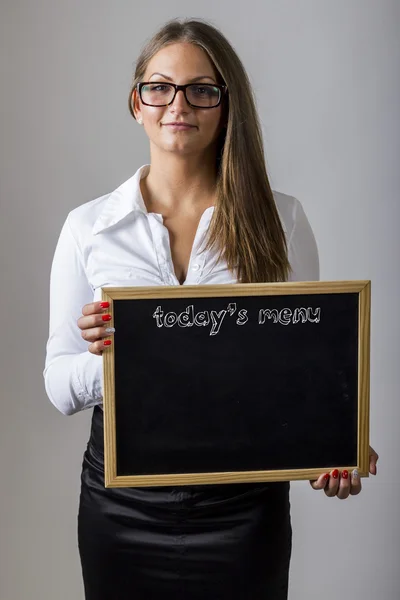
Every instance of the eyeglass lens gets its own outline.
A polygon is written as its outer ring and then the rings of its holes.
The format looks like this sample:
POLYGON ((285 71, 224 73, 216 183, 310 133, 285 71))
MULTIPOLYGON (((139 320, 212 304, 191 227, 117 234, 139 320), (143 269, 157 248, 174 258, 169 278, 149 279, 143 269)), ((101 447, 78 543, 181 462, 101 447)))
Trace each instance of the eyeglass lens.
MULTIPOLYGON (((212 85, 200 84, 194 84, 186 87, 186 97, 189 103, 195 106, 202 107, 211 107, 215 106, 219 103, 220 95, 220 90, 212 85)), ((144 103, 156 106, 162 106, 170 103, 175 93, 175 88, 168 84, 148 84, 141 87, 141 96, 144 103)))

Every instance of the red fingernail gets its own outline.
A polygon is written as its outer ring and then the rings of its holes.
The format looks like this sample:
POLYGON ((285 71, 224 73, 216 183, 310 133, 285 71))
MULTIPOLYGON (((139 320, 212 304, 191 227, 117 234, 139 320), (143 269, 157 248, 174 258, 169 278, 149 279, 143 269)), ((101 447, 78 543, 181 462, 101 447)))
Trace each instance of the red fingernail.
POLYGON ((108 346, 112 344, 112 341, 110 340, 105 340, 103 343, 104 346, 108 346))
POLYGON ((339 475, 339 473, 338 469, 335 469, 332 473, 332 477, 335 479, 337 479, 339 475))
POLYGON ((106 315, 102 315, 102 320, 105 321, 110 321, 112 317, 111 316, 110 314, 104 314, 106 315))
POLYGON ((327 481, 329 479, 330 475, 329 474, 325 474, 323 479, 325 480, 323 481, 327 481))
POLYGON ((347 470, 343 470, 342 474, 342 478, 344 479, 348 479, 348 472, 347 470))
POLYGON ((105 301, 100 303, 101 308, 109 308, 110 305, 109 302, 105 301))

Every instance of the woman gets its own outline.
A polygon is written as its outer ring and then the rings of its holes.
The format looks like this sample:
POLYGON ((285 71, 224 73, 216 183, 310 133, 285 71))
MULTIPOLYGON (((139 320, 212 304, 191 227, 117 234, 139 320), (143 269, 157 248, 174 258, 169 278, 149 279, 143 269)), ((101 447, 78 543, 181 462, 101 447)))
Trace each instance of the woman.
MULTIPOLYGON (((283 600, 287 597, 291 539, 289 483, 104 489, 103 421, 102 416, 102 354, 112 342, 113 329, 108 327, 107 304, 99 302, 102 286, 217 284, 222 283, 315 280, 319 277, 318 255, 314 237, 300 202, 291 197, 271 192, 265 167, 261 132, 250 85, 244 68, 232 47, 219 31, 202 21, 173 21, 165 25, 144 48, 139 58, 129 100, 131 115, 144 127, 150 142, 151 165, 144 165, 115 191, 77 208, 69 214, 59 238, 52 269, 50 334, 47 349, 45 380, 48 396, 60 411, 69 415, 94 406, 91 435, 83 460, 78 527, 78 541, 87 600, 121 600, 147 598, 283 600)), ((327 495, 344 498, 361 490, 360 478, 333 470, 311 484, 316 489, 324 489, 327 495)))

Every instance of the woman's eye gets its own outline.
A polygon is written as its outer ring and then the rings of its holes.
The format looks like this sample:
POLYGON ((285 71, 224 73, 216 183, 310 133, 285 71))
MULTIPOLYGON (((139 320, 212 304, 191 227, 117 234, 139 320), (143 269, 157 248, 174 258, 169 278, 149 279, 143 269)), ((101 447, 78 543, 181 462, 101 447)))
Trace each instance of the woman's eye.
POLYGON ((209 88, 199 87, 194 91, 200 95, 206 95, 210 93, 210 89, 209 88))

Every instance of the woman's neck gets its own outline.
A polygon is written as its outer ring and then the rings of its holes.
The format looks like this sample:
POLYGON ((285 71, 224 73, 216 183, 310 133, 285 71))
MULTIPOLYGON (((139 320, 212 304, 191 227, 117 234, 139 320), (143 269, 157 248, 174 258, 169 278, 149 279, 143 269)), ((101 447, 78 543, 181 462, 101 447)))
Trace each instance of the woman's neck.
POLYGON ((199 160, 199 157, 178 157, 172 153, 167 158, 164 153, 162 160, 152 159, 148 174, 141 181, 141 190, 148 212, 189 214, 201 211, 214 204, 216 187, 216 173, 215 160, 199 160))

